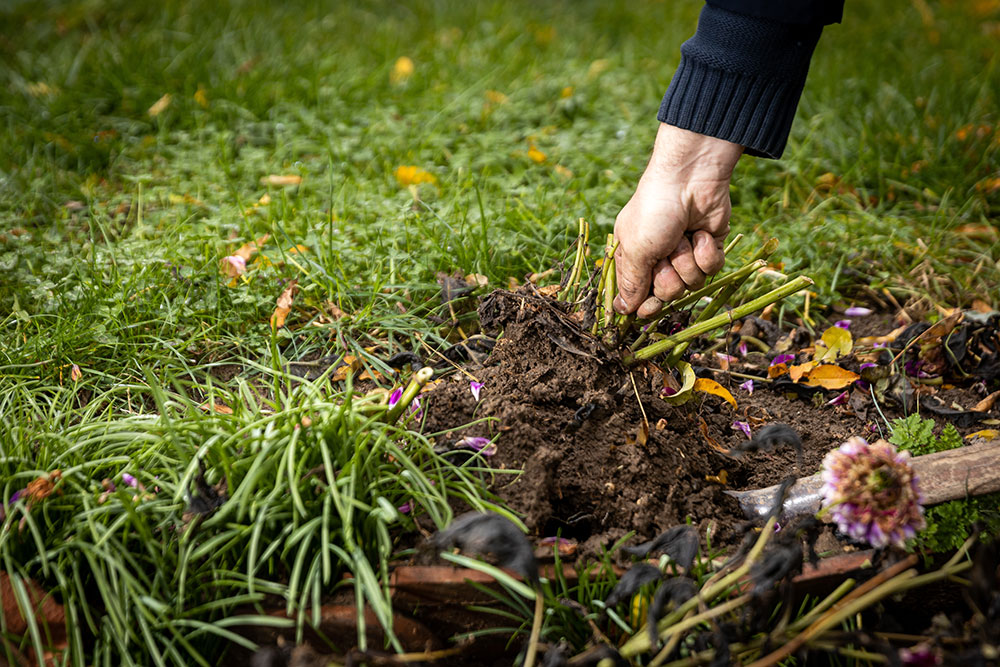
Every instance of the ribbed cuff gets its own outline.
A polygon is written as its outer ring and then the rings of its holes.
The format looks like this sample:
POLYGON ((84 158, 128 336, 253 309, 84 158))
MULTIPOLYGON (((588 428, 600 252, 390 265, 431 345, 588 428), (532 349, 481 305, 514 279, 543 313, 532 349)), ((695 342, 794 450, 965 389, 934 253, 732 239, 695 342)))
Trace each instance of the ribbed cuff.
POLYGON ((659 109, 658 118, 661 122, 743 145, 747 154, 775 158, 782 154, 805 81, 811 56, 822 30, 822 25, 781 24, 771 20, 745 16, 707 5, 702 11, 696 35, 681 46, 681 61, 659 109))

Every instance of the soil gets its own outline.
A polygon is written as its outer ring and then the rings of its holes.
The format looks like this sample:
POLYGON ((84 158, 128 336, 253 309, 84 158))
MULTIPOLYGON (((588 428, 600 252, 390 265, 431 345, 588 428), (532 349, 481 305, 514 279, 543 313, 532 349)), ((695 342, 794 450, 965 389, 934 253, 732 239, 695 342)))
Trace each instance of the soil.
MULTIPOLYGON (((583 329, 578 316, 529 287, 515 293, 499 290, 484 298, 478 311, 484 332, 502 332, 492 353, 482 366, 467 369, 484 385, 478 403, 470 391, 468 376, 457 374, 435 386, 422 400, 426 410, 425 433, 438 435, 438 443, 472 435, 492 437, 499 433, 497 452, 489 461, 497 470, 521 470, 521 475, 496 474, 491 489, 521 515, 535 538, 558 535, 579 541, 578 557, 596 554, 631 531, 630 544, 645 540, 688 520, 718 548, 736 544, 745 532, 746 518, 726 489, 743 490, 777 484, 789 475, 803 476, 818 472, 823 456, 850 436, 879 437, 881 419, 865 396, 839 406, 826 404, 841 391, 819 391, 806 395, 784 392, 760 381, 751 395, 739 385, 746 380, 731 371, 766 377, 767 358, 750 353, 723 372, 714 353, 690 355, 700 376, 713 378, 730 391, 739 405, 736 409, 717 396, 699 393, 685 405, 675 407, 661 399, 662 372, 651 364, 625 369, 619 355, 583 329), (747 439, 733 421, 747 422, 755 433, 763 424, 786 423, 800 434, 804 445, 800 460, 792 449, 759 452, 737 459, 723 452, 747 439), (642 438, 643 415, 649 423, 648 438, 642 438)), ((855 323, 855 335, 890 332, 895 326, 888 316, 870 316, 855 323)), ((981 398, 968 388, 955 387, 942 392, 948 403, 971 406, 981 398)), ((893 405, 878 406, 889 420, 903 414, 893 405)), ((960 428, 964 433, 984 426, 960 428)))

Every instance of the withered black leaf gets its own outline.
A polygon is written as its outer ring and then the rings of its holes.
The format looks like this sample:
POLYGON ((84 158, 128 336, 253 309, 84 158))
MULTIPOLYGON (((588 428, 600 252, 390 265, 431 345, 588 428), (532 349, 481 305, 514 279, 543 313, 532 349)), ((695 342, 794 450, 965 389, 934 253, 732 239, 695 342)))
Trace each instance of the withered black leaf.
POLYGON ((661 578, 662 574, 659 568, 647 563, 639 563, 632 566, 620 579, 605 600, 605 607, 613 607, 620 603, 629 599, 645 585, 661 578))
POLYGON ((735 458, 739 458, 748 452, 756 452, 760 451, 771 452, 779 445, 786 445, 794 449, 797 461, 801 463, 802 455, 802 440, 795 430, 785 424, 770 424, 758 430, 752 438, 741 443, 730 450, 730 455, 735 458))
POLYGON ((386 360, 387 365, 394 369, 398 369, 408 364, 410 365, 412 371, 416 372, 423 368, 424 364, 420 356, 412 352, 405 351, 395 354, 386 360))
POLYGON ((663 583, 657 590, 650 604, 647 615, 651 646, 658 646, 658 640, 657 624, 666 609, 678 606, 697 594, 697 586, 692 579, 685 577, 676 577, 663 583))
POLYGON ((224 477, 214 486, 209 485, 205 478, 206 469, 203 461, 199 461, 199 470, 193 480, 194 486, 197 493, 192 492, 189 488, 188 495, 188 504, 182 518, 185 523, 190 522, 194 517, 209 515, 224 504, 227 499, 226 493, 227 483, 224 477))
POLYGON ((785 543, 773 543, 766 548, 760 559, 751 566, 749 575, 753 584, 752 595, 758 596, 769 592, 780 582, 788 577, 801 571, 803 560, 803 554, 802 547, 798 540, 785 543))
POLYGON ((449 527, 433 536, 433 542, 438 548, 446 550, 456 547, 463 551, 480 555, 493 555, 500 566, 508 568, 520 574, 532 584, 538 583, 538 568, 532 547, 526 537, 514 523, 502 516, 490 513, 468 512, 454 519, 449 527))
POLYGON ((690 568, 699 549, 699 540, 697 532, 693 526, 683 524, 671 528, 654 539, 637 546, 622 548, 627 553, 642 558, 654 553, 665 553, 686 570, 690 568))

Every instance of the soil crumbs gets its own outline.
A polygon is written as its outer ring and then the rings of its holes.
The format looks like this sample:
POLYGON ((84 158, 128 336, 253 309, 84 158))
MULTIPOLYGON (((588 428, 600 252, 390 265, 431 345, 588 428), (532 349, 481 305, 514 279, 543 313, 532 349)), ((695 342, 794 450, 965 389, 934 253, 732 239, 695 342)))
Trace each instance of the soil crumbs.
MULTIPOLYGON (((654 365, 625 369, 618 354, 609 350, 556 301, 526 290, 515 293, 498 290, 484 298, 479 310, 483 331, 503 331, 490 358, 473 373, 484 384, 478 403, 470 391, 468 378, 442 382, 426 395, 425 432, 456 440, 466 436, 498 437, 498 451, 489 461, 494 469, 524 471, 517 475, 496 474, 491 489, 523 518, 534 537, 561 536, 579 541, 577 556, 594 556, 633 530, 632 542, 648 539, 680 523, 691 521, 715 548, 737 544, 746 530, 746 518, 735 499, 725 493, 726 489, 745 490, 778 483, 788 475, 805 476, 818 472, 823 456, 850 436, 881 437, 874 420, 855 413, 849 405, 833 405, 766 390, 760 382, 752 395, 739 387, 744 379, 704 369, 738 399, 736 410, 719 398, 701 393, 684 406, 674 407, 661 398, 662 377, 654 365), (802 458, 788 448, 736 459, 723 452, 747 439, 735 421, 757 428, 775 422, 787 423, 803 437, 802 458), (648 437, 643 438, 643 416, 649 423, 648 437)), ((890 406, 882 406, 887 419, 899 416, 890 406)))

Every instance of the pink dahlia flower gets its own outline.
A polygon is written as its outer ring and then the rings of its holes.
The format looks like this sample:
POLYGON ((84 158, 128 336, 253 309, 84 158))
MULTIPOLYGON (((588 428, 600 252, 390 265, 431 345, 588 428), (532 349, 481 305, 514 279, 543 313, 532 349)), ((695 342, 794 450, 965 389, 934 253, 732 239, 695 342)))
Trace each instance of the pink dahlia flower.
POLYGON ((910 465, 908 452, 897 452, 894 446, 884 441, 871 444, 859 437, 851 437, 836 450, 829 452, 824 459, 822 475, 823 485, 822 490, 824 511, 828 511, 840 530, 856 539, 866 541, 876 547, 884 547, 890 543, 901 546, 925 527, 921 495, 917 478, 910 465))

